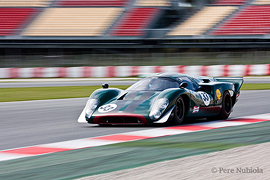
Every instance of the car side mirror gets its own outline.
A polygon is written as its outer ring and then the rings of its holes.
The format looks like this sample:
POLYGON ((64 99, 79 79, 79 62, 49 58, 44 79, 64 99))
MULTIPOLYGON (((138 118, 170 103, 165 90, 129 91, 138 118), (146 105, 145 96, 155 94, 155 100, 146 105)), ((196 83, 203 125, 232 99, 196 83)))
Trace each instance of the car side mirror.
POLYGON ((183 88, 182 89, 187 87, 188 85, 188 83, 184 82, 182 82, 179 87, 179 88, 183 88))
POLYGON ((106 89, 110 86, 109 85, 105 83, 101 85, 103 86, 102 87, 105 89, 106 89))

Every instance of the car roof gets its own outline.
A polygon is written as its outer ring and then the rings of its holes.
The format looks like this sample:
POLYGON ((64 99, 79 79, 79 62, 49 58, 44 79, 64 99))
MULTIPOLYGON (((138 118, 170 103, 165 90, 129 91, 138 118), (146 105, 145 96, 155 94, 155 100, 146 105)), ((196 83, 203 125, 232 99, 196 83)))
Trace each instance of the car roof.
POLYGON ((154 76, 163 77, 168 77, 176 80, 179 81, 179 78, 186 77, 188 77, 191 81, 195 81, 197 83, 204 82, 204 80, 214 81, 214 79, 209 77, 203 76, 199 76, 187 74, 175 73, 161 73, 154 76))
POLYGON ((178 77, 176 78, 181 77, 189 77, 191 76, 187 74, 175 73, 161 73, 154 76, 163 77, 168 77, 173 78, 178 77))

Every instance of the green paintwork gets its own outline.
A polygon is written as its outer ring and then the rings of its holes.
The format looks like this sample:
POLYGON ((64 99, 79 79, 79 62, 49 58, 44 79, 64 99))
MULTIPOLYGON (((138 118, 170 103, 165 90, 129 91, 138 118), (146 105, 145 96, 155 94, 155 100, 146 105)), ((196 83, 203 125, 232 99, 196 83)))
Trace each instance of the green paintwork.
POLYGON ((112 88, 108 89, 99 89, 93 92, 89 98, 94 99, 98 99, 100 104, 99 104, 100 106, 106 103, 110 100, 112 100, 118 97, 119 95, 124 94, 124 91, 120 89, 115 88, 112 88))
MULTIPOLYGON (((219 114, 222 104, 223 95, 225 91, 233 91, 232 102, 233 100, 233 106, 236 102, 236 97, 243 82, 243 78, 219 78, 197 77, 180 74, 161 74, 154 77, 169 77, 179 82, 179 84, 187 78, 190 84, 185 88, 170 88, 163 91, 132 91, 117 89, 118 88, 100 89, 96 90, 89 98, 95 98, 99 100, 99 104, 91 118, 86 120, 90 123, 94 123, 94 118, 110 114, 116 114, 121 115, 121 113, 127 114, 142 115, 146 119, 149 124, 160 119, 173 108, 178 97, 181 96, 187 99, 186 106, 186 118, 197 118, 213 116, 219 114), (159 119, 155 120, 150 119, 149 114, 153 105, 159 98, 166 98, 169 100, 169 104, 159 119), (112 104, 117 106, 113 111, 99 112, 98 110, 102 105, 112 104)), ((174 117, 170 116, 169 121, 174 117)))
POLYGON ((240 91, 240 89, 243 83, 243 78, 235 77, 236 78, 232 77, 229 78, 225 77, 218 77, 214 78, 214 79, 220 82, 224 82, 233 83, 235 87, 235 92, 238 93, 236 92, 240 91))

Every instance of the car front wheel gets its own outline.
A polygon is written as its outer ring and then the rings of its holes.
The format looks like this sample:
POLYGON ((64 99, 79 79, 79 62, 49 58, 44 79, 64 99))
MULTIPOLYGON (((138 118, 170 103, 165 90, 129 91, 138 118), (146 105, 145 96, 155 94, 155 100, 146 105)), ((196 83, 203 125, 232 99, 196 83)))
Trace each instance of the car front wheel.
POLYGON ((174 120, 175 124, 179 124, 178 125, 182 123, 184 119, 185 115, 185 107, 183 98, 180 96, 176 101, 174 111, 174 120))

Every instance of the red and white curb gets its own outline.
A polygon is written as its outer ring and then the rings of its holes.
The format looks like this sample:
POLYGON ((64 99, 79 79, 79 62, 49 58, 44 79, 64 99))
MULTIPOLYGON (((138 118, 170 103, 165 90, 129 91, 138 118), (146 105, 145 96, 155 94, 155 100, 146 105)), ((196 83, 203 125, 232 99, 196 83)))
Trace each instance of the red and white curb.
POLYGON ((93 67, 51 67, 29 68, 0 68, 0 78, 60 78, 67 77, 71 78, 100 77, 125 77, 138 76, 143 74, 158 73, 166 72, 198 75, 205 76, 240 76, 263 75, 270 75, 270 64, 258 64, 254 65, 223 65, 201 66, 115 66, 93 67))
POLYGON ((224 120, 198 123, 190 124, 168 127, 151 129, 117 134, 110 135, 90 138, 74 140, 60 142, 40 145, 20 148, 5 150, 0 151, 0 161, 3 161, 39 155, 64 151, 79 149, 84 148, 88 148, 118 143, 132 141, 140 140, 159 137, 188 133, 207 130, 227 127, 244 125, 261 122, 270 121, 270 114, 262 114, 260 115, 250 116, 246 117, 224 120))

